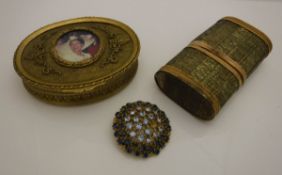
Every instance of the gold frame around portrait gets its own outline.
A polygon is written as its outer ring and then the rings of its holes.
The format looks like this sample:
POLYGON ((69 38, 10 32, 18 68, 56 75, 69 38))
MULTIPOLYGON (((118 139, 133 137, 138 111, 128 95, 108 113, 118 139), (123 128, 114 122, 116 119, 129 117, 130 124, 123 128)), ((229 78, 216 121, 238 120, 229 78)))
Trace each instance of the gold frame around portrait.
POLYGON ((64 66, 71 67, 83 67, 91 64, 97 61, 102 54, 106 46, 104 45, 106 44, 105 37, 102 36, 103 34, 99 29, 90 27, 85 27, 75 26, 61 31, 59 32, 54 36, 53 35, 52 44, 52 53, 56 62, 64 66), (56 46, 59 39, 66 34, 74 31, 85 31, 89 32, 98 37, 99 41, 99 48, 96 54, 93 56, 85 60, 77 62, 74 62, 68 61, 60 56, 59 55, 57 52, 56 46))

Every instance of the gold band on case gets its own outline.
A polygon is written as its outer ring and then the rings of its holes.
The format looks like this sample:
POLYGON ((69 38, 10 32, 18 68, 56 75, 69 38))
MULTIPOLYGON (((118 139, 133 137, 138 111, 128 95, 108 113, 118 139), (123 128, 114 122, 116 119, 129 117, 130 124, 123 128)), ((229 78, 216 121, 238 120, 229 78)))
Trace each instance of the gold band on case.
POLYGON ((221 107, 220 108, 220 104, 218 98, 213 94, 204 86, 199 82, 191 77, 188 73, 176 67, 168 65, 165 65, 159 70, 165 72, 174 76, 175 77, 176 77, 186 84, 190 86, 194 89, 206 99, 212 104, 212 107, 214 111, 214 115, 218 113, 221 107))
POLYGON ((219 63, 232 73, 237 79, 241 87, 243 84, 247 77, 247 73, 246 72, 242 67, 242 66, 227 55, 222 52, 220 52, 216 50, 211 46, 205 42, 203 41, 193 41, 192 43, 187 46, 196 49, 205 54, 219 63))

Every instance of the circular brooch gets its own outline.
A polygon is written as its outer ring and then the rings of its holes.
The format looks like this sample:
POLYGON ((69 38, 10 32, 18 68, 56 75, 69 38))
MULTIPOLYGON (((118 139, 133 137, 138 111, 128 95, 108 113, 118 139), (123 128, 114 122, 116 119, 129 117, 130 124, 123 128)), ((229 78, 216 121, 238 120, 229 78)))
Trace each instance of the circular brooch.
POLYGON ((147 102, 137 101, 138 102, 128 103, 124 106, 121 107, 120 111, 116 113, 113 123, 114 134, 117 139, 117 142, 124 147, 127 152, 135 154, 136 156, 140 156, 147 157, 151 155, 157 155, 164 146, 168 142, 171 130, 171 127, 165 113, 161 110, 155 105, 147 102))

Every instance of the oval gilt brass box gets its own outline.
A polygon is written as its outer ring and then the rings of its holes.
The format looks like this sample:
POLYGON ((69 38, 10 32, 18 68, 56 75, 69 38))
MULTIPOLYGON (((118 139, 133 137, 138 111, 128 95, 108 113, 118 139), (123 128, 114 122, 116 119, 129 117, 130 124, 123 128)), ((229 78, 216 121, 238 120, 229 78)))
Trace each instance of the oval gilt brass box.
POLYGON ((60 104, 77 104, 91 101, 95 101, 108 96, 125 86, 133 77, 137 69, 137 59, 140 49, 139 39, 132 29, 123 23, 110 19, 94 17, 86 17, 63 21, 46 26, 34 32, 21 42, 14 56, 14 67, 17 73, 20 75, 27 90, 37 97, 51 103, 60 104))
POLYGON ((239 19, 232 17, 225 17, 219 21, 199 36, 186 47, 155 74, 156 81, 161 90, 168 96, 185 109, 197 117, 208 120, 213 119, 214 117, 235 91, 243 84, 246 79, 266 56, 270 53, 272 46, 270 39, 263 33, 254 27, 239 19))

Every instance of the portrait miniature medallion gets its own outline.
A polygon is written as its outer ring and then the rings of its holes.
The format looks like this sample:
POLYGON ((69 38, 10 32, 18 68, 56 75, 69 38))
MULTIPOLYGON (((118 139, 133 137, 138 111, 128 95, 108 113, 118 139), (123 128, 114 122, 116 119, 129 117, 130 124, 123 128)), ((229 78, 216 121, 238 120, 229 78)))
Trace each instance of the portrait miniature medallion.
POLYGON ((68 66, 74 66, 79 67, 87 65, 92 63, 96 61, 99 57, 99 55, 102 49, 102 45, 100 39, 97 34, 90 31, 82 30, 73 30, 75 31, 71 31, 64 34, 57 40, 55 49, 54 51, 56 55, 55 54, 55 59, 60 63, 63 65, 68 66))

